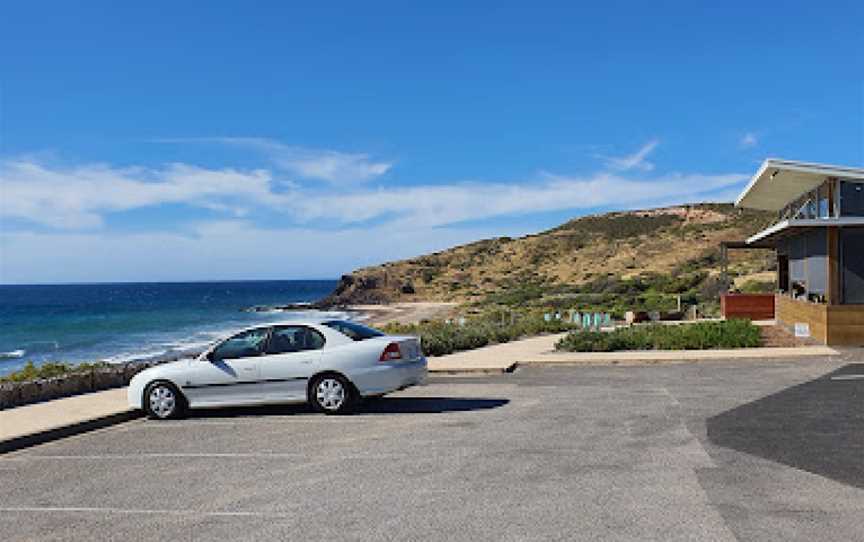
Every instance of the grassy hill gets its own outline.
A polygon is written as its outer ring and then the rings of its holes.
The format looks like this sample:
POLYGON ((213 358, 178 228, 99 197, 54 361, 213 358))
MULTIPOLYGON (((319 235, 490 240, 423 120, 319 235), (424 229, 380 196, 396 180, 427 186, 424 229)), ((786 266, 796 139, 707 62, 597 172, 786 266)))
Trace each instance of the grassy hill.
MULTIPOLYGON (((710 300, 719 290, 720 241, 744 239, 772 222, 773 214, 737 209, 730 204, 693 204, 672 207, 580 217, 550 230, 519 238, 504 237, 484 240, 423 256, 361 269, 343 277, 339 286, 327 300, 329 304, 381 303, 397 301, 456 301, 476 306, 501 305, 571 306, 575 304, 606 306, 617 301, 641 304, 650 309, 652 299, 658 302, 672 294, 683 294, 692 303, 710 300)), ((765 280, 773 266, 771 255, 765 251, 731 251, 730 273, 739 285, 750 277, 765 280)))

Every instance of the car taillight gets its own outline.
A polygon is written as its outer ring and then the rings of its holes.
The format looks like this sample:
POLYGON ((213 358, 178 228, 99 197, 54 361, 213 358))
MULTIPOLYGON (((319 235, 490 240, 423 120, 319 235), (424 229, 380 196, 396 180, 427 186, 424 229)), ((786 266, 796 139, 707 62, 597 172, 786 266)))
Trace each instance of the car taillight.
POLYGON ((400 349, 399 344, 394 342, 389 344, 384 350, 380 356, 379 361, 382 362, 397 360, 402 359, 402 354, 400 349))

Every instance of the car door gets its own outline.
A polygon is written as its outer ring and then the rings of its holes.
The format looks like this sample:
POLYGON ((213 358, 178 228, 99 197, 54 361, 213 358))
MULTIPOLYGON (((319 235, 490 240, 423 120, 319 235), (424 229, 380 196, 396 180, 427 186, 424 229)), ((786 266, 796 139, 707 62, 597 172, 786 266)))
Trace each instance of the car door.
POLYGON ((256 403, 265 400, 260 371, 260 363, 270 332, 269 326, 242 332, 225 340, 210 351, 207 356, 192 362, 188 378, 182 387, 185 395, 190 400, 190 406, 200 406, 256 403))
POLYGON ((306 401, 306 391, 309 378, 315 373, 322 355, 325 339, 321 333, 311 327, 300 325, 280 325, 273 328, 260 365, 262 384, 268 401, 306 401))

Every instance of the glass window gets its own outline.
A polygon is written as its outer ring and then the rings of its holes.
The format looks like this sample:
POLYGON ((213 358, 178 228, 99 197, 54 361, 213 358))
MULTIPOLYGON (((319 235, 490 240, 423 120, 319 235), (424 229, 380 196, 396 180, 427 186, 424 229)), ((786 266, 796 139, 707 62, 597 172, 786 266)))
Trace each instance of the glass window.
POLYGON ((827 184, 823 184, 818 190, 818 218, 830 218, 829 209, 828 188, 827 184))
POLYGON ((277 326, 273 331, 266 349, 266 354, 278 354, 320 349, 324 347, 325 340, 322 334, 317 331, 305 326, 277 326))
POLYGON ((221 343, 212 351, 208 357, 212 361, 260 356, 269 333, 269 328, 260 328, 243 332, 228 339, 221 343))
POLYGON ((847 181, 840 181, 840 194, 841 216, 864 216, 864 183, 847 181))
POLYGON ((359 341, 375 337, 385 336, 384 333, 376 329, 355 322, 336 320, 324 322, 323 324, 343 334, 356 341, 359 341))

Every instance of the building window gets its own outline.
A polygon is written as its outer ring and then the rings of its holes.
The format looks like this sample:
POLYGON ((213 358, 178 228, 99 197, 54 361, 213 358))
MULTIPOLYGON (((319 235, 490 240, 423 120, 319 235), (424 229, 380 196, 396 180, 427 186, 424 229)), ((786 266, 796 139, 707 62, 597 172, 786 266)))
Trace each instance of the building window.
POLYGON ((864 183, 860 182, 846 181, 840 181, 840 187, 839 191, 840 197, 840 216, 852 216, 859 217, 864 216, 864 183))
POLYGON ((829 192, 827 184, 824 184, 818 188, 818 218, 830 218, 829 205, 829 192))

